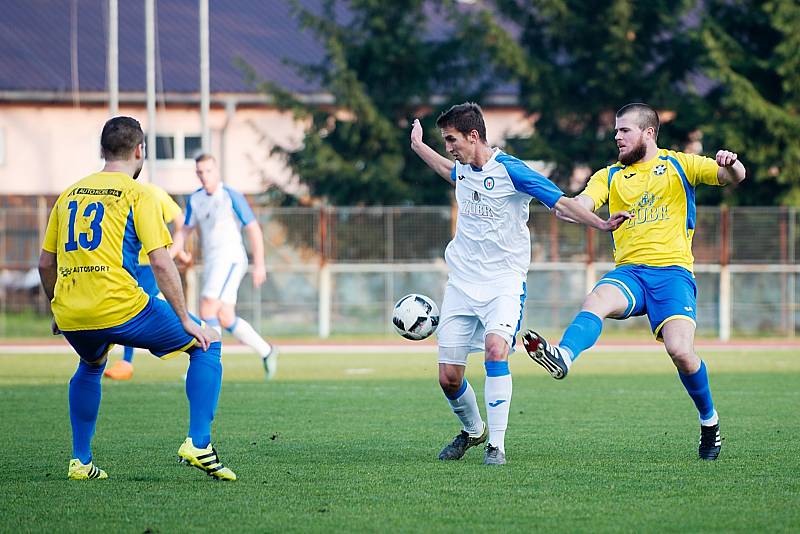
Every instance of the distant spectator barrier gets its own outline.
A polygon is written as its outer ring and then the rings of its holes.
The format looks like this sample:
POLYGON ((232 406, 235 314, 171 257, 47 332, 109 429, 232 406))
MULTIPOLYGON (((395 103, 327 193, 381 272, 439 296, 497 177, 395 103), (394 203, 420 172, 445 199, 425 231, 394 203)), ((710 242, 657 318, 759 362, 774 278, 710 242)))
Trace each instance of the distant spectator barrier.
MULTIPOLYGON (((321 208, 262 208, 255 210, 264 230, 268 280, 259 291, 253 291, 249 276, 241 286, 237 311, 268 335, 337 335, 390 333, 389 314, 393 302, 405 293, 421 292, 441 301, 447 272, 442 253, 455 228, 455 212, 449 207, 325 207, 321 208)), ((795 336, 798 322, 798 222, 796 209, 768 207, 699 207, 694 249, 698 287, 698 332, 726 339, 734 335, 766 335, 795 336)), ((585 295, 599 277, 613 267, 609 235, 558 221, 540 205, 531 205, 532 251, 525 324, 558 331, 570 321, 585 295)), ((0 205, 0 336, 13 337, 32 335, 26 325, 46 320, 50 309, 38 286, 37 261, 51 202, 36 198, 22 206, 0 205)), ((201 254, 196 252, 196 264, 185 273, 190 308, 197 309, 201 254)), ((621 322, 606 321, 606 329, 646 329, 642 320, 621 322)))

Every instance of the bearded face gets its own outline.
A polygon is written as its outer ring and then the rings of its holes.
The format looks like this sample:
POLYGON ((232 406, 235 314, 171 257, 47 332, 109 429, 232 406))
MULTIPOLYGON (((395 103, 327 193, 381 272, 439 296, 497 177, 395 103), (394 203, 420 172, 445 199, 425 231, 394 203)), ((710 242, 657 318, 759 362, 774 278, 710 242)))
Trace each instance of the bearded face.
POLYGON ((619 161, 624 165, 631 165, 641 160, 646 156, 647 148, 643 133, 636 142, 631 146, 626 145, 619 147, 619 161))

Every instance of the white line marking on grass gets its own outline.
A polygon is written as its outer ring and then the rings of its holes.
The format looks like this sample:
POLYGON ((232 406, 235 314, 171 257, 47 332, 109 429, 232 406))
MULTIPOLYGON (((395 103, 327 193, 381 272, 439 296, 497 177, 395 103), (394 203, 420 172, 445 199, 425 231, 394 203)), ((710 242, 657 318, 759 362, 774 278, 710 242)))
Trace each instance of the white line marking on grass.
MULTIPOLYGON (((434 344, 403 344, 393 343, 377 344, 345 344, 333 342, 326 343, 300 344, 302 343, 277 344, 282 354, 361 354, 376 353, 380 354, 395 353, 435 354, 439 351, 434 344)), ((766 343, 731 343, 727 344, 713 343, 696 343, 699 352, 745 352, 762 353, 766 351, 800 351, 800 343, 766 343)), ((0 355, 27 354, 75 354, 68 344, 45 343, 35 344, 0 344, 0 355)), ((642 344, 620 343, 621 344, 601 343, 586 352, 611 353, 656 353, 664 352, 663 345, 654 343, 642 344)), ((251 354, 254 352, 247 346, 236 343, 224 343, 222 353, 237 354, 251 354)), ((525 353, 521 348, 517 352, 524 357, 525 353)), ((119 348, 115 348, 111 354, 121 352, 119 348)), ((142 348, 136 351, 146 353, 142 348)))

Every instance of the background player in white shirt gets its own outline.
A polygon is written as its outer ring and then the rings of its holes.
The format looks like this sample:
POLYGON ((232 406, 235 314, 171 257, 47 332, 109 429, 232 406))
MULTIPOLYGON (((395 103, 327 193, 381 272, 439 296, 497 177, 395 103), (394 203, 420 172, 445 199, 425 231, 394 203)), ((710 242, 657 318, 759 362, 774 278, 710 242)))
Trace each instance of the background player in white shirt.
POLYGON ((454 162, 439 154, 422 141, 422 128, 418 120, 414 121, 411 133, 411 147, 427 165, 454 186, 459 211, 455 237, 446 247, 445 256, 450 272, 442 304, 441 320, 437 333, 439 349, 439 383, 453 410, 463 425, 463 431, 438 455, 441 460, 456 460, 463 457, 467 449, 487 441, 483 464, 494 465, 506 463, 504 442, 512 391, 512 383, 507 357, 514 347, 516 334, 520 327, 526 292, 525 284, 531 254, 530 235, 527 225, 530 199, 535 198, 551 209, 555 207, 575 220, 605 231, 617 229, 630 215, 620 211, 604 221, 573 199, 565 197, 563 192, 549 180, 517 159, 488 144, 482 110, 476 103, 466 103, 451 107, 437 119, 448 152, 455 158, 454 162), (482 420, 474 391, 464 376, 467 354, 485 350, 485 397, 488 425, 482 420))
POLYGON ((220 331, 224 327, 239 340, 253 348, 261 357, 268 379, 273 377, 277 369, 277 348, 263 339, 246 320, 236 315, 235 310, 239 285, 247 270, 248 260, 240 232, 244 228, 249 241, 253 258, 253 287, 258 289, 266 278, 264 259, 263 235, 259 224, 243 195, 222 183, 217 163, 214 157, 208 154, 202 154, 196 158, 196 173, 203 187, 193 193, 187 201, 185 224, 174 240, 176 249, 182 252, 185 243, 193 230, 199 226, 203 256, 203 285, 201 295, 200 316, 208 325, 220 331))

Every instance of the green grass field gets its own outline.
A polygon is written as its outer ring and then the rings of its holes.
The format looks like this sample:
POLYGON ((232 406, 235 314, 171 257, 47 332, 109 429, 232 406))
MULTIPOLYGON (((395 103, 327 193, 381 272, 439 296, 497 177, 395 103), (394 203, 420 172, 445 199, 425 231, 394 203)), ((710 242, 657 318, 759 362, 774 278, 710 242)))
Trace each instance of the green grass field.
MULTIPOLYGON (((213 440, 224 462, 238 473, 238 482, 221 483, 176 462, 176 450, 186 435, 187 407, 181 378, 186 360, 159 361, 146 355, 137 356, 136 376, 131 383, 104 383, 104 395, 94 446, 95 462, 109 472, 109 481, 72 482, 65 479, 71 444, 67 406, 67 383, 77 359, 66 355, 0 355, 0 400, 4 415, 0 444, 6 455, 0 483, 0 531, 161 532, 207 531, 380 531, 453 532, 498 531, 625 532, 798 531, 800 527, 800 352, 705 353, 725 440, 719 461, 707 464, 696 459, 698 432, 695 412, 665 353, 585 354, 567 380, 557 383, 520 353, 512 357, 514 392, 506 444, 509 464, 499 467, 482 466, 482 450, 471 450, 463 461, 443 463, 435 459, 439 449, 457 433, 459 427, 437 386, 434 354, 283 355, 277 381, 264 384, 260 364, 253 355, 225 356, 225 376, 213 440)), ((467 374, 480 396, 484 379, 479 355, 474 355, 467 374)))

